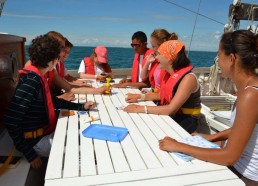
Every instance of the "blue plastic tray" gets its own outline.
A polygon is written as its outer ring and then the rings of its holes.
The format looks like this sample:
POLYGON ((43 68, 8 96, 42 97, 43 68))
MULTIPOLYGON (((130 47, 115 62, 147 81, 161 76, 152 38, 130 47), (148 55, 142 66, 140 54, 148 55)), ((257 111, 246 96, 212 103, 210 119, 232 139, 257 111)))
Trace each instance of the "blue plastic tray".
POLYGON ((92 124, 84 130, 82 132, 83 136, 85 137, 97 139, 110 141, 114 142, 118 142, 123 140, 126 136, 128 133, 128 129, 126 128, 112 126, 99 124, 92 124))

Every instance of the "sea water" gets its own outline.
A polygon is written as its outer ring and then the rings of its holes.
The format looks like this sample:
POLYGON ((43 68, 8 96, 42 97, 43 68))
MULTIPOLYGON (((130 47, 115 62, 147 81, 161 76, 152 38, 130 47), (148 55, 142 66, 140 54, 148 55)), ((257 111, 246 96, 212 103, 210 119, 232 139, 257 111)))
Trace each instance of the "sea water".
MULTIPOLYGON (((133 49, 131 48, 108 47, 107 47, 108 53, 108 62, 113 69, 122 68, 131 68, 133 59, 135 53, 133 49)), ((95 47, 88 47, 74 46, 72 49, 68 58, 65 62, 65 65, 68 70, 77 70, 83 58, 91 55, 95 47)), ((216 57, 217 53, 217 52, 195 51, 190 51, 188 56, 190 60, 192 65, 196 67, 209 67, 214 64, 214 58, 216 57)), ((26 46, 26 57, 28 60, 28 56, 27 52, 28 46, 26 46)))

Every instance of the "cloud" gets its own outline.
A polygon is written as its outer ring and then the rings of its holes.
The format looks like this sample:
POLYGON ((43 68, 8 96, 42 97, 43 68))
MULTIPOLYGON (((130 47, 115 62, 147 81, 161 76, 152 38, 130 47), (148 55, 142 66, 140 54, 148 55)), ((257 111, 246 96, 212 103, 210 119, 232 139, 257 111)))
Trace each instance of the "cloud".
POLYGON ((215 32, 211 32, 202 34, 195 33, 194 36, 191 41, 191 36, 189 36, 185 35, 180 37, 180 38, 184 44, 185 43, 187 50, 189 49, 190 43, 191 42, 191 46, 190 50, 205 51, 217 51, 218 49, 219 43, 222 33, 218 31, 213 31, 215 32))
POLYGON ((43 19, 64 19, 61 17, 51 16, 35 15, 20 14, 8 13, 3 13, 4 16, 12 17, 27 18, 43 19))

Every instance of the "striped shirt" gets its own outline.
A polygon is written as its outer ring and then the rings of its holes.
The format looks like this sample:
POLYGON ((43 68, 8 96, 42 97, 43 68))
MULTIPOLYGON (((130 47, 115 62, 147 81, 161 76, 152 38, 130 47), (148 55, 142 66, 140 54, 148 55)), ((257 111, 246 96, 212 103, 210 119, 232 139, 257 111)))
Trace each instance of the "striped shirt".
MULTIPOLYGON (((17 149, 22 152, 28 161, 30 162, 38 156, 32 147, 40 140, 42 136, 35 139, 25 139, 23 133, 27 131, 32 131, 41 128, 48 123, 48 116, 43 98, 42 90, 42 86, 40 82, 40 77, 34 74, 30 73, 31 74, 22 75, 17 86, 13 97, 6 111, 4 118, 4 122, 8 132, 12 139, 17 149)), ((79 104, 70 102, 65 100, 52 97, 53 103, 55 109, 83 110, 84 110, 84 104, 79 104)))

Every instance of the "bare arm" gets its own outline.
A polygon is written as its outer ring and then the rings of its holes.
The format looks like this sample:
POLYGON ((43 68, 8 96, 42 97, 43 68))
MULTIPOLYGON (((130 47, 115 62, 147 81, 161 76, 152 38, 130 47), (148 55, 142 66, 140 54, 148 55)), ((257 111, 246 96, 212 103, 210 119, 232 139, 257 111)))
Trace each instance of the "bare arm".
POLYGON ((257 91, 253 90, 249 90, 247 89, 240 93, 238 96, 236 107, 236 117, 234 121, 233 127, 232 127, 228 137, 228 141, 225 148, 219 149, 211 149, 201 148, 195 147, 180 143, 175 140, 171 138, 167 137, 160 141, 160 149, 168 151, 173 151, 185 153, 202 160, 212 162, 217 164, 226 165, 232 165, 238 160, 247 144, 251 136, 258 119, 258 110, 252 108, 257 108, 258 99, 258 95, 257 91))
POLYGON ((88 87, 72 88, 71 91, 72 93, 77 94, 103 94, 106 90, 110 90, 110 87, 104 85, 104 86, 97 88, 88 87))
POLYGON ((145 64, 142 69, 141 74, 141 78, 143 79, 147 79, 149 75, 149 68, 151 64, 151 63, 155 61, 155 58, 153 54, 150 54, 147 59, 145 64))
MULTIPOLYGON (((190 96, 192 92, 196 89, 197 85, 197 82, 196 77, 190 74, 189 74, 185 76, 180 83, 176 93, 169 105, 155 106, 148 106, 147 111, 148 109, 148 113, 155 114, 168 115, 175 114, 181 107, 190 96)), ((127 112, 133 112, 135 113, 140 112, 145 110, 141 108, 135 109, 130 108, 130 105, 123 109, 127 112)), ((147 93, 146 96, 146 100, 153 100, 155 99, 150 99, 150 97, 147 93)), ((138 107, 142 107, 144 106, 140 106, 138 107)))
POLYGON ((70 91, 72 87, 67 81, 60 77, 56 71, 55 69, 55 72, 53 82, 54 84, 62 89, 63 89, 67 92, 68 92, 70 91))
POLYGON ((214 142, 220 141, 224 141, 228 139, 229 135, 231 132, 231 128, 227 129, 223 131, 213 134, 208 134, 198 133, 194 133, 191 135, 199 135, 203 137, 209 141, 214 142))
POLYGON ((80 78, 85 79, 92 79, 101 80, 105 80, 106 77, 101 75, 96 75, 98 76, 90 74, 86 74, 81 72, 80 74, 80 78))
POLYGON ((125 78, 121 80, 120 79, 119 84, 130 82, 132 82, 132 80, 131 79, 127 79, 125 78))
MULTIPOLYGON (((125 99, 126 102, 130 103, 134 103, 139 102, 137 101, 141 99, 141 94, 136 94, 128 93, 126 98, 125 99)), ((149 92, 145 94, 145 99, 143 100, 148 101, 155 101, 160 100, 160 96, 159 93, 158 93, 149 92)))
POLYGON ((84 80, 80 80, 68 74, 63 78, 67 81, 67 82, 75 88, 76 87, 82 87, 80 86, 88 87, 92 87, 91 85, 87 83, 88 82, 84 80))
POLYGON ((139 89, 148 87, 148 85, 146 83, 142 82, 124 82, 126 83, 121 83, 112 85, 112 87, 119 88, 124 88, 128 87, 137 88, 139 89))
POLYGON ((88 74, 81 72, 80 74, 80 78, 85 79, 96 79, 95 75, 89 74, 88 74))
POLYGON ((67 74, 64 76, 65 80, 69 81, 67 82, 72 82, 78 80, 78 79, 74 77, 69 74, 67 74))

